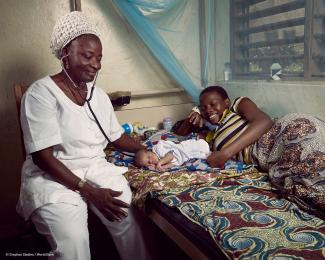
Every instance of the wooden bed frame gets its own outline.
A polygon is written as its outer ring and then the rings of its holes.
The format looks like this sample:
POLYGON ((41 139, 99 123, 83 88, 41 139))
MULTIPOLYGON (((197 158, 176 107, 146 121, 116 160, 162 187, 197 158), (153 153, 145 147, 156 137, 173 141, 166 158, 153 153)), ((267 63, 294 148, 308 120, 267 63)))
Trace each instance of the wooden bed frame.
POLYGON ((213 239, 209 232, 200 226, 194 223, 181 214, 176 208, 171 208, 161 202, 157 199, 147 199, 145 208, 147 216, 173 241, 192 259, 204 260, 209 259, 228 259, 213 239))

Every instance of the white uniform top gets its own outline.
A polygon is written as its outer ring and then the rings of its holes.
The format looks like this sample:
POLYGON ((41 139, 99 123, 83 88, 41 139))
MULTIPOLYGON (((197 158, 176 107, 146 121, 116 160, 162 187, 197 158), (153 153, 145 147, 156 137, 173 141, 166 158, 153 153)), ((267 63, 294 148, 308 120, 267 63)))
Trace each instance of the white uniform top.
POLYGON ((197 140, 192 139, 186 140, 179 143, 175 143, 171 141, 165 140, 160 140, 152 149, 154 153, 156 153, 159 158, 163 158, 168 152, 172 152, 175 158, 172 160, 172 164, 179 166, 190 159, 196 158, 199 159, 206 159, 209 153, 210 153, 209 148, 209 144, 205 140, 201 139, 197 140))
MULTIPOLYGON (((109 186, 109 177, 123 174, 128 169, 124 167, 118 167, 106 161, 104 149, 108 143, 93 118, 86 103, 82 107, 76 104, 68 98, 49 76, 34 82, 28 89, 22 100, 21 109, 21 121, 27 158, 23 165, 20 195, 17 211, 27 220, 34 210, 46 204, 63 202, 77 205, 83 201, 79 193, 72 190, 54 180, 51 176, 34 164, 30 153, 53 146, 53 155, 71 170, 76 176, 90 181, 103 187, 109 186)), ((95 114, 111 142, 119 139, 124 130, 119 124, 110 101, 106 93, 99 88, 95 87, 90 104, 95 114)), ((88 93, 87 98, 90 94, 91 85, 87 84, 88 93)))

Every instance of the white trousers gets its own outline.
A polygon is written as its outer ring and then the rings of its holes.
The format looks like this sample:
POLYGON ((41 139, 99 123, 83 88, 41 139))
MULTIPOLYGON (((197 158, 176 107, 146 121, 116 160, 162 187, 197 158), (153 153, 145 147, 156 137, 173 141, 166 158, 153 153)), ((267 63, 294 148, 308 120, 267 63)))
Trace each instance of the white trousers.
MULTIPOLYGON (((49 259, 71 260, 90 260, 89 236, 87 218, 88 220, 88 210, 87 203, 85 202, 78 205, 73 205, 65 203, 47 204, 38 209, 32 214, 31 218, 38 232, 46 237, 55 255, 49 259)), ((128 216, 120 222, 109 222, 96 207, 90 204, 89 207, 99 218, 106 227, 110 233, 117 249, 122 260, 127 259, 137 259, 144 260, 151 259, 149 251, 144 240, 143 233, 132 209, 128 209, 128 216)), ((119 188, 115 190, 123 190, 123 194, 118 198, 130 204, 131 199, 131 192, 128 186, 123 189, 119 188)), ((107 252, 108 257, 111 252, 107 252)))

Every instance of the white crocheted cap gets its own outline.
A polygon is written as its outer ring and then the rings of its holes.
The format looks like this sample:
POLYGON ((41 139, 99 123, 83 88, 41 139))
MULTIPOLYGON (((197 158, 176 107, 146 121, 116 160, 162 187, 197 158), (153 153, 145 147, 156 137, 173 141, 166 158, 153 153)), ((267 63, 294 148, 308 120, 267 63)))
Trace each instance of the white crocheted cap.
POLYGON ((73 11, 62 17, 58 20, 53 29, 51 40, 50 48, 52 49, 52 53, 59 59, 61 58, 62 54, 62 49, 70 42, 74 39, 81 35, 86 34, 93 34, 100 38, 98 30, 94 23, 83 13, 79 11, 73 11))

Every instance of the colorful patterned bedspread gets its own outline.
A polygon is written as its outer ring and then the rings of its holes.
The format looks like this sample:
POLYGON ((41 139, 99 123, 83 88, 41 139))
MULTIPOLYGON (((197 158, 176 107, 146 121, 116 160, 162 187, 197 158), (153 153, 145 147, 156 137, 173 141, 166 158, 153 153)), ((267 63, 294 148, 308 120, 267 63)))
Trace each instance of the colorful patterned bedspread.
POLYGON ((265 175, 254 179, 245 178, 217 180, 211 183, 192 186, 182 190, 172 189, 156 192, 152 194, 171 207, 177 207, 187 218, 207 229, 215 241, 228 257, 232 259, 325 259, 325 221, 304 212, 298 208, 295 204, 284 199, 278 198, 276 193, 271 187, 265 175))
MULTIPOLYGON (((245 165, 241 167, 233 166, 227 169, 199 170, 180 169, 170 172, 159 173, 143 169, 134 168, 130 163, 130 168, 126 175, 134 192, 134 202, 142 207, 147 196, 155 197, 171 207, 177 207, 182 214, 208 231, 218 245, 230 259, 325 259, 325 221, 302 211, 293 203, 279 197, 268 181, 267 174, 258 172, 254 167, 245 165)), ((110 160, 116 162, 114 155, 110 160)))

